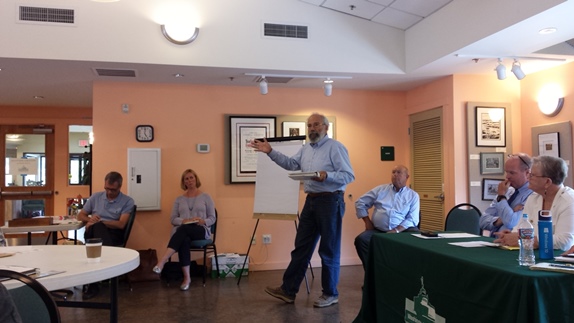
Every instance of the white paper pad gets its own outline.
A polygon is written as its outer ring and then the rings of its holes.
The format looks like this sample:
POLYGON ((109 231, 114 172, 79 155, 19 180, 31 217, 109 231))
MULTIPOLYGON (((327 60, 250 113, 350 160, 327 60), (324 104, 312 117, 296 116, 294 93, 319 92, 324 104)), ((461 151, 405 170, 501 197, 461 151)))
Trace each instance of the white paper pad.
POLYGON ((481 236, 473 234, 465 233, 440 233, 439 236, 445 238, 474 238, 479 237, 481 236))
POLYGON ((558 261, 563 262, 574 263, 574 258, 572 257, 559 256, 555 257, 555 260, 558 261))
POLYGON ((449 244, 462 247, 481 247, 494 246, 498 246, 498 244, 495 244, 491 242, 485 241, 468 241, 464 242, 457 242, 449 243, 449 244))
POLYGON ((317 172, 298 172, 296 173, 290 173, 289 172, 288 177, 294 180, 300 180, 298 181, 313 179, 313 178, 317 178, 319 177, 319 173, 317 172))
POLYGON ((421 234, 411 234, 414 236, 418 238, 425 239, 438 239, 445 238, 440 236, 437 237, 432 237, 424 236, 421 234))

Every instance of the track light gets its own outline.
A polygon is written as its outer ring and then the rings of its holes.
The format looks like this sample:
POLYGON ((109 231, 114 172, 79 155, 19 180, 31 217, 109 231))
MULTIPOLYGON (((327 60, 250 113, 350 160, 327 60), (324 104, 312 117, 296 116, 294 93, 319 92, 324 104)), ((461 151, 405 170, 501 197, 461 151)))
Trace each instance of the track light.
POLYGON ((521 80, 526 76, 522 70, 521 67, 520 63, 515 59, 514 58, 514 62, 513 62, 511 71, 512 71, 518 80, 521 80))
POLYGON ((502 59, 499 58, 497 67, 495 69, 497 74, 497 78, 500 80, 504 80, 506 77, 506 68, 502 63, 502 59))
POLYGON ((263 76, 262 75, 261 80, 259 83, 260 92, 262 95, 266 95, 268 92, 268 84, 265 78, 265 76, 263 76))
POLYGON ((328 97, 331 96, 332 92, 333 81, 329 78, 326 78, 328 79, 324 81, 324 95, 328 97))

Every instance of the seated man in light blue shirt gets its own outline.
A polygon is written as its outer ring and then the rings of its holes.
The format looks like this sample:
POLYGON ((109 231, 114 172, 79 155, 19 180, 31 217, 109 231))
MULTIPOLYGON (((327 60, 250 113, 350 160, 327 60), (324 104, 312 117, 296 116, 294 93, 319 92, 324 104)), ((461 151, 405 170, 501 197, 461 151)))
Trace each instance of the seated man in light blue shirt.
POLYGON ((521 217, 526 200, 533 190, 529 189, 528 175, 532 164, 531 158, 527 154, 519 153, 518 154, 510 155, 505 164, 506 179, 498 185, 498 196, 485 211, 479 220, 481 229, 490 231, 490 236, 495 237, 494 233, 504 230, 508 230, 512 231, 513 227, 517 224, 521 217))
MULTIPOLYGON (((121 174, 117 172, 111 172, 106 175, 104 183, 104 191, 92 194, 76 218, 85 223, 86 230, 84 236, 85 239, 94 238, 102 238, 102 244, 108 246, 115 246, 120 245, 123 241, 124 229, 128 221, 129 216, 134 206, 134 200, 121 192, 123 178, 121 174)), ((84 286, 83 299, 87 300, 96 296, 99 292, 99 285, 96 283, 84 286)))
POLYGON ((409 176, 408 169, 402 165, 398 165, 392 170, 391 183, 378 186, 366 193, 359 199, 355 202, 356 213, 357 217, 365 222, 366 230, 355 238, 355 247, 365 269, 368 256, 368 251, 370 240, 373 234, 378 232, 397 233, 404 231, 418 231, 419 218, 420 212, 420 202, 419 195, 414 191, 405 185, 409 176), (370 220, 368 211, 371 207, 375 207, 370 220))

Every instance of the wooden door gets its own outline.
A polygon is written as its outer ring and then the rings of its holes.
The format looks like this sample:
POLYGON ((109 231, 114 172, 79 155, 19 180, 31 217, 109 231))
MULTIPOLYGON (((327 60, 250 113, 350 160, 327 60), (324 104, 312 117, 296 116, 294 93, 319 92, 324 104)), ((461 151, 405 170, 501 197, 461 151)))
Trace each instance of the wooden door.
POLYGON ((55 148, 54 127, 49 125, 0 125, 0 149, 3 153, 3 158, 0 159, 0 168, 6 171, 0 172, 0 223, 16 218, 32 217, 42 215, 53 215, 54 209, 54 162, 55 148))
POLYGON ((411 172, 411 180, 412 188, 420 195, 421 217, 421 230, 444 230, 444 191, 442 143, 442 108, 436 108, 427 111, 411 115, 410 119, 412 159, 411 172))

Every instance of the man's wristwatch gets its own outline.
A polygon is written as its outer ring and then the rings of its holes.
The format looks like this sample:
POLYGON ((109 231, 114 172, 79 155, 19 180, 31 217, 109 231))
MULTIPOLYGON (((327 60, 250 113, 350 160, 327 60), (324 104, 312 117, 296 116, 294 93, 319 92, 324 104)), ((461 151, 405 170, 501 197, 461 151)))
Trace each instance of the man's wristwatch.
POLYGON ((498 195, 497 198, 497 202, 499 202, 503 199, 507 199, 505 195, 498 195))

